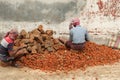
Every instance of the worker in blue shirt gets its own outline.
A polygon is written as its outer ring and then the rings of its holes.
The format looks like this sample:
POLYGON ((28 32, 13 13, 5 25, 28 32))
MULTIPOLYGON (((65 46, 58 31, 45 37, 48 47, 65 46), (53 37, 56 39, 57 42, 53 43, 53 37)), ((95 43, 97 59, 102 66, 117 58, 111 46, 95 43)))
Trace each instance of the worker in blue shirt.
MULTIPOLYGON (((89 39, 89 38, 87 30, 83 27, 81 27, 79 18, 74 18, 71 22, 69 26, 70 32, 69 36, 69 40, 65 42, 64 42, 66 47, 69 49, 80 50, 82 50, 84 47, 85 42, 90 40, 89 39)), ((63 41, 61 39, 58 40, 63 41)))

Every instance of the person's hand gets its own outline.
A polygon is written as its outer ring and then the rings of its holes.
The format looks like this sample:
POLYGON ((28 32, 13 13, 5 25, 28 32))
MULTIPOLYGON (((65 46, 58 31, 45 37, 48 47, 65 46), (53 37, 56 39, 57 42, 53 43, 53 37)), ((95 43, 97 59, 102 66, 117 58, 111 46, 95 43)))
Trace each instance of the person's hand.
POLYGON ((20 50, 16 52, 16 55, 23 54, 23 52, 24 51, 20 50))
POLYGON ((23 55, 28 53, 28 52, 25 48, 23 49, 22 49, 17 52, 16 51, 15 57, 20 56, 18 55, 23 55))
POLYGON ((73 28, 73 24, 72 21, 69 25, 69 30, 73 28))

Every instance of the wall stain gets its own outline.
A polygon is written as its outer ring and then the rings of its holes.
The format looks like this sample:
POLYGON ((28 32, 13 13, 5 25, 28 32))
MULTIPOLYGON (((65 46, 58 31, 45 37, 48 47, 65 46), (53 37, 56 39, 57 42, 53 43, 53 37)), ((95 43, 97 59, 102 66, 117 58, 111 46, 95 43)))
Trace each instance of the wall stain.
POLYGON ((7 2, 0 2, 0 21, 13 21, 22 22, 20 21, 36 22, 43 21, 53 23, 59 23, 64 21, 66 17, 66 13, 71 12, 76 13, 74 12, 78 9, 76 7, 77 3, 73 1, 71 1, 67 3, 62 3, 58 2, 50 4, 46 4, 39 1, 26 1, 23 3, 19 4, 19 7, 16 3, 16 6, 7 2))

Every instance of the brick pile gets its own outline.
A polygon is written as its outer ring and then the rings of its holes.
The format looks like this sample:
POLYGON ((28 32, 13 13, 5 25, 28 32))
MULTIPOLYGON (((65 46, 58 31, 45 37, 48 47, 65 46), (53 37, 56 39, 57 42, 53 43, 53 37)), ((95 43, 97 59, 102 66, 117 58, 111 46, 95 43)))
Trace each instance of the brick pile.
POLYGON ((33 69, 39 69, 43 71, 49 71, 47 72, 56 71, 65 71, 65 72, 73 70, 82 69, 80 70, 85 70, 87 67, 100 65, 113 64, 116 62, 119 62, 120 57, 120 53, 118 49, 118 52, 117 50, 113 50, 113 49, 106 46, 100 45, 98 45, 92 42, 88 42, 85 44, 85 48, 81 51, 67 50, 64 46, 60 51, 60 49, 55 52, 49 52, 51 53, 44 52, 44 54, 40 54, 38 53, 34 54, 34 53, 29 54, 22 57, 18 60, 17 59, 16 63, 21 65, 24 66, 29 67, 33 69))
POLYGON ((18 37, 15 41, 15 45, 14 45, 13 49, 16 50, 20 47, 22 48, 22 47, 24 48, 20 50, 18 50, 22 52, 22 54, 36 53, 40 53, 49 52, 47 53, 52 52, 54 52, 60 49, 62 45, 63 46, 65 46, 61 44, 58 39, 54 39, 53 36, 53 30, 43 30, 43 26, 41 25, 39 25, 38 28, 35 29, 29 32, 24 31, 26 30, 21 30, 21 31, 18 37))

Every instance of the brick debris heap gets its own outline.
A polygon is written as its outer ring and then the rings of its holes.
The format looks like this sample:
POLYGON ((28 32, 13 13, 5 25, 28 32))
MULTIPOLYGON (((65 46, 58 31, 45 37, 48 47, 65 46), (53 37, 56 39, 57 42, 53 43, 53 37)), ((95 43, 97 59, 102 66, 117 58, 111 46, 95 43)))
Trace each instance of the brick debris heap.
POLYGON ((103 65, 108 64, 112 64, 119 61, 120 58, 120 54, 119 50, 115 50, 106 46, 100 45, 98 45, 92 42, 86 42, 84 50, 82 51, 67 50, 58 40, 53 38, 52 35, 53 35, 53 31, 52 30, 48 30, 44 31, 42 26, 41 24, 38 28, 32 31, 27 33, 25 30, 22 30, 18 38, 15 42, 14 50, 15 49, 16 49, 20 46, 26 46, 28 47, 21 49, 23 50, 24 56, 23 56, 16 60, 16 63, 22 66, 31 67, 29 68, 35 69, 39 69, 45 71, 67 71, 79 69, 85 70, 87 67, 92 66, 103 65))

